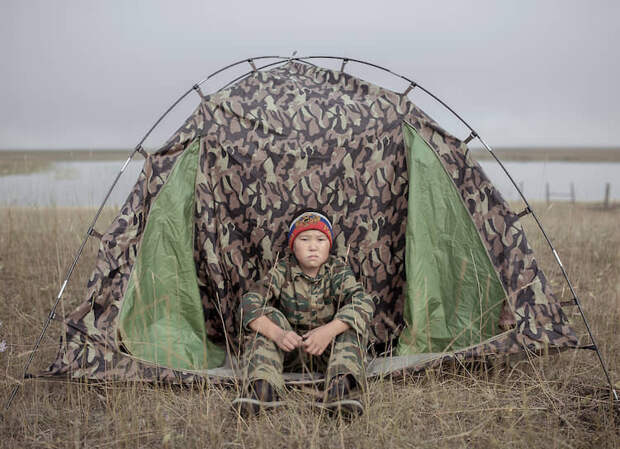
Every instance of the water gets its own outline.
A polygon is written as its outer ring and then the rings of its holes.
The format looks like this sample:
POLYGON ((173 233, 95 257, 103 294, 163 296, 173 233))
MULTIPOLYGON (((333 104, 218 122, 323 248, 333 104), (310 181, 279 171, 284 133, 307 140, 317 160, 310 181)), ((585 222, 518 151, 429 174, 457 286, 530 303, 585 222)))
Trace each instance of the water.
MULTIPOLYGON (((124 161, 81 161, 77 162, 62 162, 54 163, 50 170, 22 175, 0 176, 0 205, 23 206, 87 206, 96 207, 100 205, 113 181, 124 164, 124 161)), ((122 205, 136 181, 143 165, 144 161, 138 160, 129 163, 111 194, 106 205, 122 205)))
MULTIPOLYGON (((510 174, 522 190, 528 200, 546 200, 546 186, 548 182, 552 200, 570 200, 571 182, 574 186, 576 202, 603 202, 605 193, 605 183, 611 183, 610 199, 615 200, 620 199, 620 163, 600 162, 529 161, 525 162, 517 162, 513 161, 503 163, 510 174)), ((500 167, 495 161, 481 161, 481 166, 494 184, 502 193, 505 199, 510 200, 520 199, 518 193, 500 167)))
MULTIPOLYGON (((96 207, 100 205, 107 191, 124 163, 123 161, 82 161, 78 162, 57 162, 47 171, 23 175, 0 176, 0 206, 61 206, 78 207, 87 206, 96 207)), ((602 202, 604 197, 605 183, 611 183, 611 200, 620 200, 620 163, 538 161, 536 162, 504 162, 505 166, 518 184, 522 183, 524 192, 528 200, 545 200, 545 184, 549 183, 553 199, 563 199, 558 195, 552 193, 569 194, 571 181, 574 185, 576 200, 582 202, 602 202)), ((144 161, 139 160, 130 162, 106 204, 119 206, 123 203, 136 181, 144 161)), ((493 161, 481 161, 482 167, 507 200, 517 200, 519 196, 497 163, 493 161)))

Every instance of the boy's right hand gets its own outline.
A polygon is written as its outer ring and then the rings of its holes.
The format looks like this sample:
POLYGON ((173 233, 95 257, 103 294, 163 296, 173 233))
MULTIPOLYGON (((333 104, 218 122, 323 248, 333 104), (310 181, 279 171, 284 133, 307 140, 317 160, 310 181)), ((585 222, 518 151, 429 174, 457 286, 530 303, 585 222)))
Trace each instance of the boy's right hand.
POLYGON ((278 337, 275 342, 279 348, 287 352, 290 352, 295 349, 301 346, 303 341, 302 337, 293 331, 288 331, 282 330, 281 334, 278 337))

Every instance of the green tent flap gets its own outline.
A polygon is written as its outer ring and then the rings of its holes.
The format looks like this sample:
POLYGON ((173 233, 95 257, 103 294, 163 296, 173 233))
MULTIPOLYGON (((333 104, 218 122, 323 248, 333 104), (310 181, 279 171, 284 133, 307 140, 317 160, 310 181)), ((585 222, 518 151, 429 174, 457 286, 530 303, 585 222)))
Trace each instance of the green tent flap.
POLYGON ((202 305, 198 288, 196 270, 193 255, 193 219, 195 203, 194 189, 199 153, 199 141, 195 140, 179 157, 166 183, 161 189, 152 206, 120 312, 118 328, 122 342, 130 354, 139 359, 170 368, 186 370, 199 370, 217 367, 223 364, 225 351, 207 340, 202 305))
POLYGON ((447 352, 465 348, 482 342, 498 333, 498 318, 506 295, 474 223, 460 195, 438 156, 412 126, 404 122, 403 131, 408 158, 409 189, 406 237, 406 272, 407 284, 404 316, 406 327, 400 337, 398 351, 400 355, 431 352, 447 352))

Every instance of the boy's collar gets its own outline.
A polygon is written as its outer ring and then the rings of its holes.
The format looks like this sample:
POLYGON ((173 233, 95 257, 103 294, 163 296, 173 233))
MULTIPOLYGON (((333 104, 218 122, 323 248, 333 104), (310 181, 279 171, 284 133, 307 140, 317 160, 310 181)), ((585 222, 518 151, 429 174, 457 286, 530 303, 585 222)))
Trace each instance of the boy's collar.
POLYGON ((323 263, 320 267, 316 277, 312 277, 304 273, 299 263, 294 254, 291 254, 291 259, 293 262, 291 269, 291 274, 293 279, 299 276, 301 276, 309 280, 318 280, 322 278, 328 271, 328 265, 330 265, 332 261, 332 255, 329 256, 325 263, 323 263))

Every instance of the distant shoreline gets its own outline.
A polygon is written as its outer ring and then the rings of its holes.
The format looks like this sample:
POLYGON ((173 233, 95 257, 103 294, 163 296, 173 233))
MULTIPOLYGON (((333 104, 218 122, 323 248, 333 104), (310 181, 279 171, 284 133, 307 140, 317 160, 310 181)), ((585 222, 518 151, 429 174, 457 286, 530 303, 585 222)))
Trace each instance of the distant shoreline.
POLYGON ((120 161, 129 157, 130 151, 122 150, 0 150, 0 176, 37 173, 47 170, 56 162, 83 161, 120 161))
MULTIPOLYGON (((620 148, 555 148, 551 147, 529 148, 514 148, 505 147, 501 148, 493 149, 498 158, 503 161, 555 161, 578 162, 620 162, 620 148)), ((472 154, 474 158, 482 160, 494 159, 486 149, 474 148, 472 154)))
MULTIPOLYGON (((54 162, 87 161, 119 161, 124 160, 131 154, 131 150, 0 150, 0 176, 16 174, 27 174, 47 170, 54 162)), ((494 152, 501 161, 555 161, 578 162, 620 162, 620 147, 614 148, 553 148, 549 147, 533 148, 509 148, 505 147, 494 149, 494 152)), ((493 157, 484 149, 474 148, 470 151, 475 159, 484 160, 489 160, 493 157)))
POLYGON ((130 155, 132 150, 0 150, 0 161, 5 160, 23 160, 28 158, 53 161, 85 161, 92 160, 96 161, 119 160, 125 159, 130 155))
MULTIPOLYGON (((565 147, 498 147, 492 149, 501 160, 522 161, 530 160, 535 161, 549 160, 562 161, 620 162, 620 147, 598 147, 594 148, 582 147, 569 148, 565 147)), ((53 161, 98 161, 121 160, 125 159, 131 154, 132 150, 115 149, 105 150, 101 149, 97 150, 4 150, 0 150, 0 161, 7 160, 14 160, 35 159, 53 161)), ((472 148, 471 151, 473 156, 480 159, 492 159, 491 155, 483 148, 472 148)))

